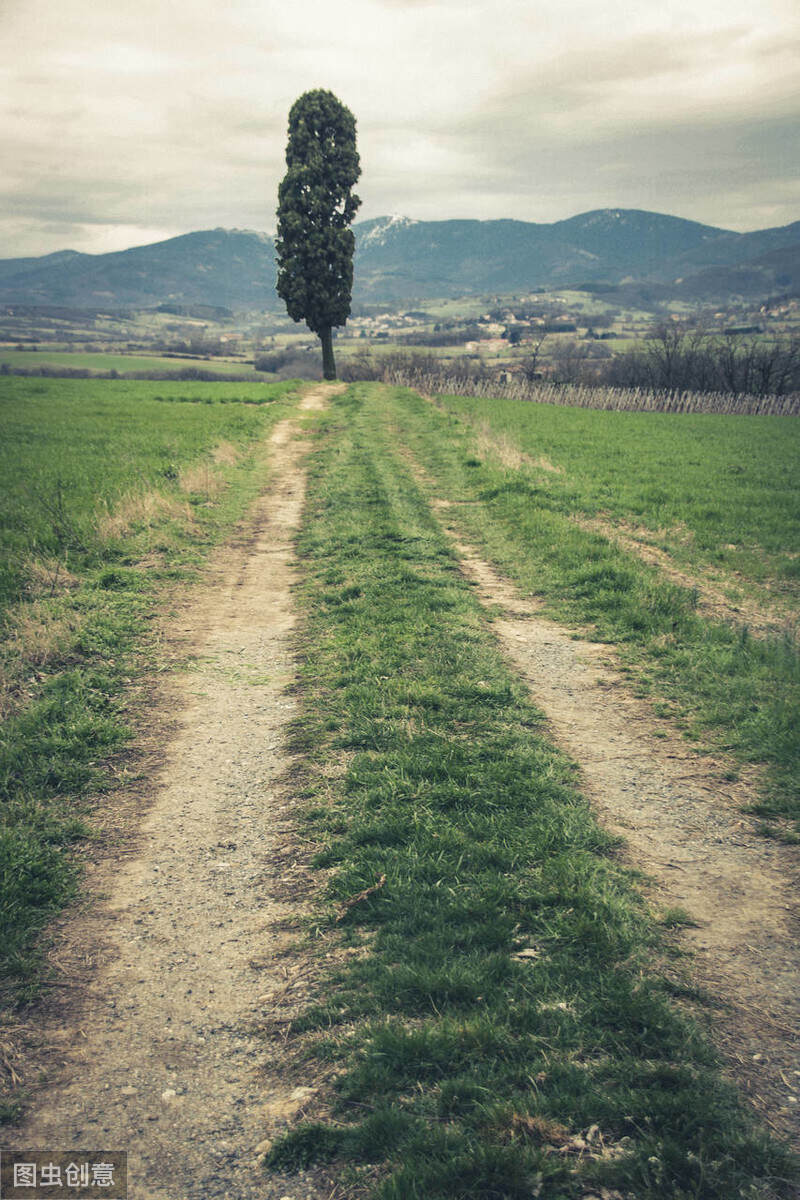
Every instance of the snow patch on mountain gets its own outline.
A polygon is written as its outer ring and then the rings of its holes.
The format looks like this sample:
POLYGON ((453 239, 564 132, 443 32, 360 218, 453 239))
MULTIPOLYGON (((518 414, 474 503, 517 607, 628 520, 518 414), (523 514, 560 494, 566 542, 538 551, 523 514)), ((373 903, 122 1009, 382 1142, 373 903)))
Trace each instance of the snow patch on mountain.
POLYGON ((370 244, 381 245, 385 244, 390 235, 418 223, 416 220, 400 215, 393 215, 386 217, 377 218, 373 226, 362 238, 362 246, 370 244))

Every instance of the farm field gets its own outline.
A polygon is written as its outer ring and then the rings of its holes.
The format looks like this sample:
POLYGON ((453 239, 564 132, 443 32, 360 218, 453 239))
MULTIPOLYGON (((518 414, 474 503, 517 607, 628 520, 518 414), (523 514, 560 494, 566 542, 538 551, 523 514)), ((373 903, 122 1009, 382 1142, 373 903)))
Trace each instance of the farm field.
MULTIPOLYGON (((130 904, 117 903, 120 948, 141 940, 135 980, 102 965, 94 997, 113 996, 108 1037, 152 1003, 155 1055, 145 1042, 124 1067, 126 1098, 117 1115, 88 1088, 85 1103, 121 1139, 162 1096, 154 1134, 214 1175, 195 1087, 209 1079, 213 1122, 233 1096, 220 1073, 242 1080, 228 1027, 245 1042, 248 1088, 258 1065, 265 1115, 255 1168, 250 1109, 228 1128, 226 1160, 241 1195, 543 1200, 717 1200, 791 1197, 796 1167, 783 1141, 794 1133, 792 1039, 779 1032, 783 979, 747 979, 747 1005, 765 1008, 758 1053, 735 1023, 736 979, 724 998, 695 976, 686 927, 710 923, 648 889, 618 833, 602 824, 583 787, 593 759, 560 748, 556 720, 509 652, 504 621, 523 643, 536 632, 617 655, 622 679, 600 704, 635 706, 654 762, 680 741, 690 770, 712 784, 754 770, 753 815, 738 819, 737 854, 784 899, 780 874, 795 831, 797 755, 797 436, 792 420, 605 412, 436 397, 371 383, 306 391, 298 405, 296 383, 252 388, 267 403, 249 404, 249 385, 4 380, 15 448, 4 465, 16 499, 5 508, 7 630, 20 652, 37 604, 65 622, 41 661, 10 677, 2 775, 7 796, 19 798, 3 843, 12 849, 34 828, 27 897, 12 891, 6 921, 16 931, 5 994, 21 1021, 48 972, 31 948, 44 918, 76 890, 75 858, 91 838, 90 792, 112 791, 107 765, 125 763, 123 745, 156 664, 147 628, 164 586, 181 587, 249 505, 261 515, 237 534, 222 601, 198 600, 196 671, 181 684, 192 763, 183 791, 198 790, 215 720, 224 767, 195 854, 173 844, 184 825, 152 800, 166 840, 155 859, 145 845, 130 904), (215 927, 244 912, 255 924, 219 946, 215 998, 173 1000, 163 981, 208 943, 205 890, 215 892, 215 927), (246 1004, 226 1020, 225 958, 240 937, 251 962, 246 1004), (161 1074, 163 1023, 184 1008, 193 1034, 161 1074), (288 638, 271 663, 250 657, 241 605, 264 635, 288 638), (185 892, 190 857, 220 859, 215 881, 185 892), (237 805, 249 830, 254 796, 264 821, 262 850, 235 833, 237 805), (272 776, 260 759, 259 735, 285 747, 272 776), (230 687, 230 725, 202 715, 230 687), (742 1058, 769 1058, 754 1093, 742 1058), (214 658, 227 619, 235 641, 214 658), (239 761, 259 759, 246 784, 239 761)), ((769 930, 788 980, 797 949, 774 905, 769 930)), ((87 1077, 107 1070, 97 1041, 87 1077)), ((202 992, 203 962, 186 995, 202 992)))
POLYGON ((64 351, 45 349, 35 351, 6 349, 0 349, 0 366, 7 364, 9 368, 22 368, 26 370, 37 370, 41 368, 80 370, 101 373, 115 371, 122 375, 134 372, 169 372, 176 373, 185 368, 195 368, 220 373, 238 373, 257 377, 251 362, 213 358, 125 354, 109 352, 98 352, 64 351))

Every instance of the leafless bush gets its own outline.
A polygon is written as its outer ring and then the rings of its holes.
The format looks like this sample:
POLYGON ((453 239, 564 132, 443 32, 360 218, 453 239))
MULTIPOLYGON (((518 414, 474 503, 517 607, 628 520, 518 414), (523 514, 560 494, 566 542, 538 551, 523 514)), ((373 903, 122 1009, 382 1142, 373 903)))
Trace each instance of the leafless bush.
POLYGON ((600 381, 613 386, 650 388, 655 390, 715 392, 737 396, 787 396, 800 391, 800 338, 762 338, 740 334, 721 335, 696 328, 683 328, 671 322, 657 326, 643 344, 626 353, 615 356, 600 372, 600 381))
POLYGON ((374 381, 382 379, 384 370, 384 364, 382 359, 373 357, 369 350, 362 350, 350 358, 340 360, 338 366, 339 379, 346 382, 365 381, 374 381))

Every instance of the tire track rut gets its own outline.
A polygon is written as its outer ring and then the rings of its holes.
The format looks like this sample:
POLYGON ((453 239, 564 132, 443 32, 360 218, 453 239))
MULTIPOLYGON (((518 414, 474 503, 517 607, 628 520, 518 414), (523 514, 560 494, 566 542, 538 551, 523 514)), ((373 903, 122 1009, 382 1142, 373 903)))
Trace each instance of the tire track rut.
MULTIPOLYGON (((797 861, 791 849, 758 836, 740 808, 748 799, 747 786, 720 782, 727 763, 695 754, 683 739, 654 720, 647 703, 633 696, 609 645, 575 639, 567 630, 542 616, 536 599, 525 596, 465 542, 451 517, 452 503, 440 498, 429 501, 452 539, 463 573, 475 586, 511 667, 526 682, 535 704, 545 714, 553 738, 581 768, 581 788, 608 830, 625 838, 624 860, 648 877, 650 897, 660 906, 685 908, 697 925, 683 932, 693 956, 692 976, 708 991, 715 1006, 715 1038, 735 1078, 763 1119, 800 1149, 800 942, 796 907, 797 861)), ((406 453, 418 481, 429 496, 433 485, 406 453)))
MULTIPOLYGON (((92 965, 70 1000, 55 1006, 40 1030, 40 1048, 49 1048, 50 1076, 29 1117, 3 1140, 11 1148, 103 1148, 129 1151, 129 1194, 137 1200, 247 1200, 319 1195, 310 1180, 267 1179, 255 1153, 278 1109, 296 1112, 291 1096, 266 1095, 260 1075, 266 1051, 252 1029, 265 1015, 263 994, 286 984, 280 957, 288 938, 280 923, 296 915, 297 906, 269 883, 285 866, 292 800, 281 780, 290 764, 283 747, 284 732, 296 706, 286 687, 295 677, 289 639, 295 622, 291 593, 295 572, 293 539, 301 519, 306 479, 295 419, 276 424, 268 441, 271 477, 239 536, 214 558, 214 583, 189 597, 179 625, 195 655, 194 666, 169 680, 162 724, 173 722, 135 853, 96 877, 109 895, 67 920, 66 948, 74 966, 82 954, 92 965)), ((324 385, 305 394, 300 410, 320 409, 333 389, 324 385)))

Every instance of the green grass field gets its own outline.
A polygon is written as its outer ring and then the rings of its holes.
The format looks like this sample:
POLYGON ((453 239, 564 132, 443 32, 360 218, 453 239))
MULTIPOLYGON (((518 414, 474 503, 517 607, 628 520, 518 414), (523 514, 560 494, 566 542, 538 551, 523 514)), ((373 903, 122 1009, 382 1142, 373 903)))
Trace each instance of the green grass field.
POLYGON ((800 601, 800 565, 796 556, 800 541, 800 427, 793 418, 727 417, 699 414, 603 412, 513 402, 447 398, 447 411, 478 429, 485 422, 493 432, 506 435, 535 461, 544 457, 564 473, 559 477, 542 469, 522 472, 548 486, 551 500, 560 499, 563 510, 630 520, 660 533, 663 543, 683 560, 723 565, 752 581, 766 580, 792 591, 795 601, 800 601))
MULTIPOLYGON (((763 815, 786 837, 797 775, 797 646, 788 639, 759 639, 702 615, 692 594, 574 519, 604 514, 657 532, 686 566, 733 568, 758 595, 772 587, 792 599, 795 426, 776 419, 626 414, 447 399, 438 407, 407 390, 356 383, 307 423, 312 436, 306 512, 299 540, 299 715, 290 731, 292 794, 324 882, 308 927, 320 968, 302 1015, 262 1035, 329 1085, 329 1119, 299 1124, 273 1143, 265 1165, 283 1172, 332 1163, 344 1195, 365 1200, 585 1200, 789 1200, 795 1167, 781 1144, 766 1135, 722 1073, 706 1032, 719 1010, 692 985, 678 936, 649 908, 577 786, 575 766, 548 741, 545 720, 507 664, 430 501, 446 496, 464 534, 560 620, 618 647, 635 686, 649 693, 667 719, 771 770, 763 815)), ((3 457, 3 724, 0 736, 0 1001, 24 1006, 44 979, 42 928, 79 887, 76 847, 93 836, 92 811, 131 735, 135 681, 157 666, 149 623, 265 484, 258 440, 293 407, 296 384, 182 384, 2 379, 3 457)))
POLYGON ((452 511, 463 530, 528 593, 544 598, 552 616, 618 647, 624 662, 662 715, 684 727, 686 735, 768 768, 757 810, 767 819, 764 829, 792 839, 800 832, 800 669, 796 636, 800 532, 800 500, 797 484, 800 455, 800 425, 792 418, 612 412, 447 396, 438 408, 411 393, 397 391, 386 413, 396 434, 437 482, 435 490, 462 503, 452 511), (581 527, 576 520, 600 515, 654 533, 656 542, 686 571, 714 568, 737 592, 778 606, 786 627, 763 639, 750 636, 746 624, 711 619, 699 612, 696 588, 678 585, 603 534, 581 527))
MULTIPOLYGON (((318 999, 287 1031, 296 1052, 335 1072, 331 1120, 298 1125, 272 1146, 266 1165, 283 1170, 335 1160, 346 1193, 390 1200, 526 1200, 533 1195, 559 1200, 604 1194, 650 1200, 781 1195, 786 1187, 781 1152, 756 1132, 717 1072, 713 1053, 684 1007, 691 993, 676 971, 665 942, 574 784, 573 767, 544 737, 542 719, 502 659, 478 602, 404 455, 409 436, 428 427, 429 413, 411 396, 357 384, 337 400, 312 465, 311 497, 299 549, 304 572, 303 711, 294 734, 309 822, 320 844, 315 865, 330 870, 328 913, 314 919, 314 935, 340 964, 317 989, 318 999), (599 1128, 607 1152, 581 1153, 580 1132, 599 1128), (400 437, 395 429, 405 410, 414 414, 400 437), (334 953, 341 936, 351 957, 334 953), (346 901, 373 889, 353 908, 346 901)), ((436 445, 447 463, 448 442, 437 435, 436 445)))
POLYGON ((77 875, 67 847, 89 833, 91 795, 108 784, 107 760, 129 737, 124 698, 132 677, 148 664, 147 629, 165 584, 190 577, 197 563, 238 517, 261 484, 253 449, 277 418, 287 413, 296 384, 256 385, 208 384, 174 385, 159 383, 16 379, 0 380, 0 471, 4 484, 0 498, 0 714, 4 719, 0 737, 0 999, 24 999, 39 977, 35 932, 74 890, 77 875))
POLYGON ((7 363, 10 368, 22 368, 29 370, 44 368, 87 370, 95 373, 115 371, 122 375, 131 372, 178 372, 184 368, 194 368, 226 374, 234 373, 259 377, 250 362, 232 360, 185 358, 99 352, 70 352, 44 349, 35 352, 0 349, 0 366, 7 363))
POLYGON ((0 382, 0 417, 5 435, 0 446, 0 472, 5 483, 0 499, 0 609, 19 592, 28 556, 56 556, 74 570, 98 552, 110 553, 98 543, 98 516, 127 493, 155 488, 177 495, 180 469, 224 439, 235 444, 250 442, 263 428, 266 412, 257 407, 289 392, 294 385, 184 383, 129 381, 7 379, 0 382))

